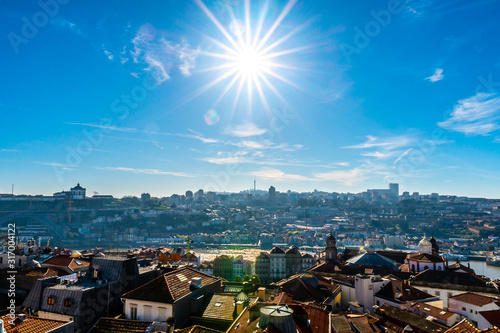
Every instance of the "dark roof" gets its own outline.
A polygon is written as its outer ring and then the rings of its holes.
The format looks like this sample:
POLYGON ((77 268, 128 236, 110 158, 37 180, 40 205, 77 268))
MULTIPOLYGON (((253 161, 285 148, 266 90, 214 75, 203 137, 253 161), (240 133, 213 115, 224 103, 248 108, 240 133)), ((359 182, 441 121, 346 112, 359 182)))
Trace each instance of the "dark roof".
POLYGON ((361 254, 360 254, 347 260, 346 264, 354 266, 372 268, 378 268, 392 270, 397 270, 397 263, 393 260, 383 256, 375 252, 366 252, 361 254))
POLYGON ((286 250, 286 254, 300 254, 300 253, 297 247, 295 246, 291 246, 290 248, 286 250))
POLYGON ((25 321, 20 321, 16 314, 13 322, 9 315, 5 315, 0 318, 4 323, 4 328, 7 333, 44 333, 56 329, 68 323, 63 321, 48 319, 44 319, 37 317, 30 316, 26 316, 25 321), (12 326, 11 321, 13 324, 12 326))
POLYGON ((493 303, 493 302, 497 302, 500 300, 499 299, 483 295, 468 292, 466 293, 465 293, 449 297, 449 300, 454 300, 478 306, 482 306, 493 303))
POLYGON ((355 332, 348 321, 347 320, 344 315, 333 315, 332 313, 331 317, 331 321, 332 327, 334 333, 346 333, 355 332))
POLYGON ((76 186, 70 189, 73 190, 85 190, 83 187, 82 188, 78 182, 77 186, 76 186))
POLYGON ((144 333, 153 322, 130 320, 125 319, 105 318, 104 317, 99 319, 99 320, 88 333, 144 333))
POLYGON ((380 291, 375 294, 375 296, 398 301, 403 302, 413 301, 435 297, 421 290, 404 283, 398 280, 392 280, 384 286, 380 291))
POLYGON ((487 284, 488 280, 482 278, 476 275, 468 273, 457 272, 451 271, 445 271, 429 270, 429 269, 415 275, 412 281, 419 282, 437 283, 444 284, 452 284, 473 287, 489 287, 487 284))
POLYGON ((345 261, 359 254, 359 249, 350 249, 346 248, 343 253, 342 255, 342 259, 345 261))
POLYGON ((372 323, 371 323, 367 314, 362 314, 364 315, 348 315, 348 317, 354 327, 361 333, 365 333, 380 332, 381 330, 376 326, 372 323))
POLYGON ((285 252, 281 247, 277 246, 275 246, 270 252, 271 254, 275 253, 280 254, 284 254, 285 252))
POLYGON ((139 274, 136 258, 123 258, 117 259, 105 258, 101 258, 93 257, 91 264, 94 268, 98 268, 99 273, 101 279, 106 279, 112 281, 117 281, 121 279, 124 275, 133 276, 138 276, 139 274))
POLYGON ((475 274, 475 271, 469 267, 465 266, 458 262, 457 263, 450 265, 447 266, 447 270, 449 271, 453 271, 462 270, 466 272, 471 274, 475 274))
POLYGON ((123 295, 122 298, 157 302, 164 303, 170 303, 178 299, 187 295, 191 292, 191 278, 200 277, 202 281, 202 286, 216 282, 221 279, 203 273, 188 267, 184 267, 164 274, 141 286, 123 295))
POLYGON ((407 257, 410 260, 433 263, 441 263, 446 261, 440 256, 432 254, 425 253, 419 254, 421 253, 414 253, 412 254, 408 254, 407 257))
POLYGON ((393 260, 399 264, 404 264, 407 256, 407 254, 406 252, 396 251, 376 251, 376 253, 377 253, 392 260, 393 260))
POLYGON ((500 327, 500 310, 492 310, 488 311, 482 311, 478 313, 485 318, 490 324, 492 326, 500 327))
POLYGON ((288 293, 292 295, 295 301, 307 302, 314 301, 320 303, 322 303, 332 296, 335 291, 340 287, 321 277, 317 277, 311 274, 306 273, 295 275, 287 279, 281 280, 275 284, 280 287, 280 291, 288 293))

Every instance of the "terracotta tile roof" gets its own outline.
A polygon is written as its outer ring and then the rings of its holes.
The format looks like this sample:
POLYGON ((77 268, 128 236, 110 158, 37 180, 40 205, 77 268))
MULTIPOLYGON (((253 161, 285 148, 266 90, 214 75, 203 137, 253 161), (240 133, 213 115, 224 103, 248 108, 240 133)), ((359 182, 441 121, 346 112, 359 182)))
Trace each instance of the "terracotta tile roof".
POLYGON ((380 291, 375 294, 375 296, 387 298, 397 300, 403 302, 414 301, 433 297, 435 297, 421 290, 404 283, 398 280, 392 280, 384 286, 380 291))
POLYGON ((280 247, 279 246, 275 246, 270 252, 272 254, 276 253, 279 254, 285 254, 285 250, 284 250, 280 247))
POLYGON ((11 318, 6 315, 0 318, 4 323, 4 328, 7 333, 44 333, 46 332, 62 326, 68 322, 56 320, 47 319, 43 319, 36 317, 30 316, 26 316, 25 320, 21 322, 16 315, 16 317, 13 323, 14 325, 10 324, 11 318))
POLYGON ((333 315, 332 313, 331 317, 332 331, 334 333, 347 333, 354 332, 354 331, 347 319, 342 315, 333 315))
POLYGON ((150 301, 164 303, 170 303, 189 294, 192 291, 190 283, 191 279, 195 277, 200 277, 202 282, 202 287, 208 284, 211 284, 221 279, 203 273, 188 267, 183 267, 183 268, 172 271, 162 275, 143 285, 123 295, 122 298, 150 301))
MULTIPOLYGON (((436 333, 444 331, 447 327, 438 323, 429 321, 423 317, 416 314, 407 310, 400 309, 395 307, 388 304, 383 304, 376 312, 386 321, 392 323, 400 327, 405 327, 406 325, 410 325, 414 332, 418 333, 429 332, 434 332, 436 333)), ((384 327, 388 325, 383 324, 384 327)))
POLYGON ((463 319, 463 320, 452 327, 446 331, 444 332, 447 333, 475 333, 479 331, 473 324, 466 319, 463 319))
POLYGON ((483 295, 468 292, 466 293, 465 293, 449 297, 449 300, 454 300, 478 306, 482 306, 495 302, 500 301, 496 298, 495 298, 483 295))
POLYGON ((42 267, 52 266, 61 267, 66 267, 70 269, 72 271, 76 270, 74 269, 81 270, 89 266, 90 262, 80 258, 76 258, 65 256, 55 256, 42 263, 42 267))
POLYGON ((446 320, 452 316, 456 314, 455 313, 448 311, 442 309, 425 303, 420 302, 416 302, 412 304, 411 309, 418 311, 442 320, 446 320))
MULTIPOLYGON (((203 318, 219 319, 233 322, 235 313, 235 303, 234 305, 235 296, 233 295, 215 294, 205 296, 207 300, 202 308, 198 311, 196 315, 203 318)), ((257 298, 251 296, 249 303, 252 304, 256 301, 257 298)))
POLYGON ((371 322, 370 321, 368 315, 364 314, 362 315, 348 315, 348 317, 352 324, 357 330, 358 331, 362 333, 367 333, 380 332, 381 330, 375 325, 371 322))
POLYGON ((144 333, 147 329, 152 323, 152 322, 139 321, 133 320, 122 319, 108 318, 100 318, 99 320, 88 333, 144 333))
POLYGON ((313 332, 321 332, 328 333, 329 323, 329 312, 326 311, 315 306, 307 305, 303 304, 302 306, 305 310, 307 312, 310 325, 309 326, 313 332))
POLYGON ((478 331, 481 333, 499 333, 500 331, 500 329, 498 327, 494 326, 492 327, 478 331))
POLYGON ((193 325, 195 326, 188 327, 183 329, 175 330, 174 333, 224 333, 224 332, 213 329, 212 329, 197 325, 193 325))
POLYGON ((491 325, 492 326, 500 327, 500 310, 492 310, 488 311, 482 311, 478 313, 485 318, 491 325))

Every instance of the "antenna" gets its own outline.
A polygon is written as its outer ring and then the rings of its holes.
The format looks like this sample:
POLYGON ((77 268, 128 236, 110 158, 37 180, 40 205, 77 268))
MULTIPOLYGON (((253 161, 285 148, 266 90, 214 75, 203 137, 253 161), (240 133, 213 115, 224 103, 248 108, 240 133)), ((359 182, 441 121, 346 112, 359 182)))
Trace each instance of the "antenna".
POLYGON ((256 179, 254 176, 254 192, 256 192, 256 179))

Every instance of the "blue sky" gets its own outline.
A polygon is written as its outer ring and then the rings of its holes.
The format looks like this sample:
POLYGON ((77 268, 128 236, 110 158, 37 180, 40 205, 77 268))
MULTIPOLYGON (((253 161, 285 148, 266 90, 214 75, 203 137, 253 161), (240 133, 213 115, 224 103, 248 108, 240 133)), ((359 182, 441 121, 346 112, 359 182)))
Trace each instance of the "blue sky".
POLYGON ((368 188, 386 188, 389 182, 399 182, 401 190, 495 198, 500 197, 500 47, 500 1, 377 1, 361 3, 349 1, 258 1, 230 0, 208 1, 43 1, 39 2, 1 2, 0 105, 0 193, 9 193, 13 183, 18 194, 49 194, 82 183, 90 194, 137 195, 146 191, 158 197, 193 190, 237 191, 251 187, 255 176, 260 189, 274 185, 277 190, 359 192, 368 188))

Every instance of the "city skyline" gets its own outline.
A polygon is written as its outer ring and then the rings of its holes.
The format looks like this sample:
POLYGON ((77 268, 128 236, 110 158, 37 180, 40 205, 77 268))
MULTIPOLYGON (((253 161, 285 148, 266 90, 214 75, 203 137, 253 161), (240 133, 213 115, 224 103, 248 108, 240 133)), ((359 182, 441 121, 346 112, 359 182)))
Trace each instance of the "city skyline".
POLYGON ((500 60, 497 52, 500 6, 499 1, 479 1, 465 5, 457 0, 444 4, 433 1, 390 1, 371 4, 319 1, 260 1, 226 0, 197 2, 97 3, 92 7, 74 2, 57 2, 52 6, 23 3, 1 4, 2 67, 3 88, 0 92, 1 123, 0 154, 0 193, 10 193, 13 183, 17 194, 51 194, 81 183, 89 190, 120 197, 147 192, 155 196, 182 194, 188 189, 234 193, 252 187, 255 177, 259 188, 274 186, 279 192, 294 191, 361 192, 369 188, 384 188, 390 183, 399 183, 402 191, 500 199, 498 146, 500 142, 500 60))

